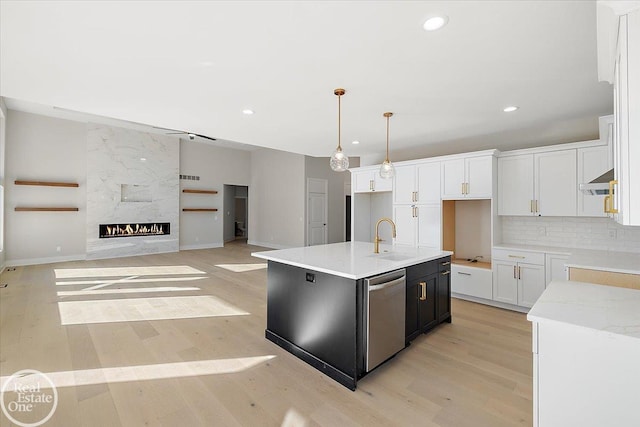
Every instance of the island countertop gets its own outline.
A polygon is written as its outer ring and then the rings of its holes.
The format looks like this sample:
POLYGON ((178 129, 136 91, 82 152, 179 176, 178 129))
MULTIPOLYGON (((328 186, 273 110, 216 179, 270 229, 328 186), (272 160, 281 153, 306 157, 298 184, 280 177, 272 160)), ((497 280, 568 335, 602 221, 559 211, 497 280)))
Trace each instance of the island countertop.
POLYGON ((380 245, 380 254, 373 254, 373 242, 345 242, 331 244, 258 252, 253 252, 252 256, 272 261, 326 273, 350 279, 359 279, 372 276, 451 255, 452 252, 417 247, 388 245, 380 245))
POLYGON ((616 287, 569 281, 552 281, 527 315, 528 320, 536 322, 557 322, 611 334, 633 338, 640 339, 640 291, 616 287))

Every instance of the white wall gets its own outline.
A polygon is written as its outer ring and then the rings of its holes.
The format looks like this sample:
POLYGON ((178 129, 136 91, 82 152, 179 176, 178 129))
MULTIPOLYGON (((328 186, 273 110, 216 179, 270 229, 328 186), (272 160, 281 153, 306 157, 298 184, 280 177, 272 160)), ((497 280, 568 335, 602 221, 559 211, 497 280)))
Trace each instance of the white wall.
POLYGON ((5 266, 4 231, 4 213, 5 207, 4 198, 5 176, 5 162, 6 156, 5 152, 6 126, 7 109, 5 105, 4 100, 0 97, 0 273, 4 270, 5 266))
POLYGON ((455 203, 455 243, 456 257, 463 259, 473 258, 478 256, 482 256, 484 261, 489 261, 491 258, 492 243, 491 238, 491 200, 457 200, 455 203))
POLYGON ((622 226, 608 218, 556 217, 530 217, 504 216, 502 220, 503 243, 534 245, 616 251, 640 253, 640 227, 622 226))
POLYGON ((35 264, 73 259, 84 259, 86 251, 86 125, 82 123, 9 110, 7 116, 6 135, 5 242, 7 265, 35 264), (63 181, 80 183, 80 188, 69 188, 13 185, 15 180, 63 181), (79 208, 79 212, 14 212, 16 206, 46 207, 51 206, 70 206, 79 208))
POLYGON ((180 188, 195 188, 217 190, 218 194, 212 195, 180 193, 180 209, 187 207, 213 207, 220 210, 214 213, 200 212, 180 212, 180 250, 190 249, 222 247, 224 243, 223 216, 224 184, 248 186, 251 182, 251 152, 217 147, 204 143, 199 143, 180 139, 180 174, 200 177, 199 181, 187 180, 180 180, 180 188))
POLYGON ((248 243, 273 248, 283 248, 305 246, 305 236, 305 159, 303 155, 268 149, 259 149, 251 152, 251 183, 249 187, 249 194, 248 243))
MULTIPOLYGON (((329 158, 307 157, 305 159, 305 164, 306 178, 311 178, 326 179, 328 182, 328 193, 327 197, 328 203, 328 216, 327 220, 328 234, 328 243, 345 242, 345 195, 345 184, 350 183, 350 172, 336 172, 330 169, 329 164, 329 158)), ((350 165, 356 167, 359 165, 350 165)))

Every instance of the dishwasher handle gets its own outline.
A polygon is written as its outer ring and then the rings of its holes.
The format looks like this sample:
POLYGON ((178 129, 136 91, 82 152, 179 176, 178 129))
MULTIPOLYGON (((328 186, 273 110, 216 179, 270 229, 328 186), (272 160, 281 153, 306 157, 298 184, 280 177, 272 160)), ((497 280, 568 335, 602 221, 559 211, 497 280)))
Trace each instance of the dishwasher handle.
POLYGON ((381 284, 375 285, 369 285, 368 289, 369 291, 370 292, 382 290, 391 287, 396 286, 405 282, 405 278, 403 275, 403 277, 387 282, 381 284))
POLYGON ((393 271, 389 272, 379 275, 365 279, 366 286, 370 288, 371 286, 386 283, 401 278, 405 278, 406 274, 406 269, 400 269, 393 271))

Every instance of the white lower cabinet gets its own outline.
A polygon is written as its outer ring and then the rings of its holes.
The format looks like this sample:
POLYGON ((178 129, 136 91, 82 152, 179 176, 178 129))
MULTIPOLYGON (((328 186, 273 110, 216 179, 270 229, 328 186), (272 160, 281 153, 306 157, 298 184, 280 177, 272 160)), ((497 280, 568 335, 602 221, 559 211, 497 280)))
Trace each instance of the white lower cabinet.
POLYGON ((552 281, 555 280, 567 280, 568 276, 567 271, 565 265, 570 255, 557 254, 553 254, 547 253, 545 256, 545 258, 546 286, 552 281))
POLYGON ((492 282, 492 271, 488 269, 478 268, 451 264, 451 292, 464 295, 487 299, 491 300, 493 295, 492 282))
POLYGON ((526 307, 532 307, 545 289, 546 285, 545 270, 545 255, 540 253, 494 249, 492 263, 494 271, 493 290, 493 300, 504 303, 526 307))

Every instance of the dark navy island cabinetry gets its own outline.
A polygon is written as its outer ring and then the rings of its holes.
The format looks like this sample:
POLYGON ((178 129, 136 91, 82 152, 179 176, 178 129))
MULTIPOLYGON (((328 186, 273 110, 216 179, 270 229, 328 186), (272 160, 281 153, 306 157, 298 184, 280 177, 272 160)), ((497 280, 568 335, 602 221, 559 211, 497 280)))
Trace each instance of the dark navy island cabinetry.
POLYGON ((407 268, 406 319, 405 338, 407 344, 422 333, 429 331, 442 322, 451 322, 450 301, 451 292, 450 287, 450 256, 413 266, 407 268))
POLYGON ((371 243, 348 242, 344 243, 254 253, 254 255, 268 260, 267 303, 267 321, 265 337, 352 390, 356 388, 357 381, 373 369, 370 355, 379 350, 370 333, 375 329, 383 333, 387 323, 399 325, 399 346, 388 355, 389 359, 413 338, 443 322, 451 322, 450 305, 450 287, 448 278, 449 252, 427 250, 422 248, 388 249, 380 254, 371 254, 371 243), (397 305, 386 306, 387 314, 379 316, 387 294, 397 305), (370 279, 384 276, 389 273, 389 280, 385 283, 370 279))

